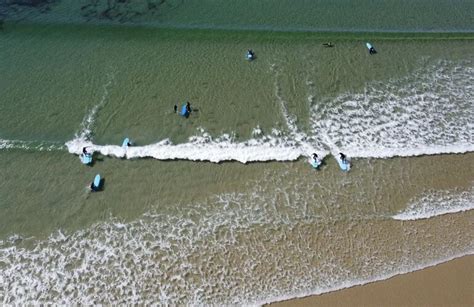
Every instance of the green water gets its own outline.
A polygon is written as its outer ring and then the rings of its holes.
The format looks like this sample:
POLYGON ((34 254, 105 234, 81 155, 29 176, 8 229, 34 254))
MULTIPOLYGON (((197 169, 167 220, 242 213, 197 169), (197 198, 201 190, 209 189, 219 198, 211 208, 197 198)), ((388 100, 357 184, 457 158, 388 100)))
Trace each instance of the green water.
POLYGON ((302 0, 293 1, 287 0, 267 0, 263 1, 251 0, 229 1, 201 0, 143 1, 124 1, 62 0, 49 3, 42 1, 42 5, 30 7, 26 5, 1 5, 7 18, 17 20, 32 20, 41 22, 82 23, 87 22, 109 24, 138 24, 155 26, 195 28, 253 29, 272 30, 347 31, 368 31, 372 32, 383 31, 412 32, 455 32, 460 31, 473 32, 472 13, 474 5, 470 0, 440 1, 420 0, 416 1, 400 0, 388 0, 380 1, 366 0, 356 1, 344 0, 336 1, 320 0, 316 1, 302 0))
POLYGON ((238 139, 247 139, 258 125, 267 134, 273 128, 286 129, 279 105, 283 102, 290 113, 296 116, 300 129, 308 131, 309 108, 316 102, 349 91, 362 91, 367 82, 374 80, 382 82, 405 75, 443 59, 456 62, 465 59, 472 60, 472 42, 469 35, 463 38, 434 40, 418 37, 399 39, 394 34, 372 40, 380 52, 375 58, 369 57, 363 45, 365 34, 337 35, 322 38, 317 34, 310 33, 294 35, 290 33, 231 32, 190 30, 173 30, 63 26, 48 26, 43 28, 10 25, 6 27, 0 37, 2 47, 0 65, 3 75, 0 131, 4 139, 59 141, 64 142, 72 138, 79 129, 83 118, 95 105, 100 105, 93 136, 98 143, 119 143, 124 135, 128 135, 138 144, 146 144, 169 138, 174 142, 184 142, 201 127, 215 137, 228 132, 238 139), (197 111, 188 121, 182 121, 172 114, 174 104, 180 106, 189 100, 197 111), (243 53, 250 47, 257 51, 257 60, 251 63, 243 62, 243 53), (329 39, 337 46, 327 49, 321 45, 329 39))

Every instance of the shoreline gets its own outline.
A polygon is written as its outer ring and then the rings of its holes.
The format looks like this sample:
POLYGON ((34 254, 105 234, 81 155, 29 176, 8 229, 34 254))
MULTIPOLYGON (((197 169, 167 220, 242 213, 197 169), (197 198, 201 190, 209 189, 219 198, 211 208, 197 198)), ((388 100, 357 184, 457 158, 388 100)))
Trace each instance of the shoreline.
POLYGON ((463 306, 469 306, 474 300, 474 296, 471 291, 474 285, 474 254, 467 254, 408 272, 394 275, 385 279, 371 281, 361 284, 356 284, 333 291, 292 298, 261 305, 276 307, 297 306, 446 306, 450 305, 463 306))

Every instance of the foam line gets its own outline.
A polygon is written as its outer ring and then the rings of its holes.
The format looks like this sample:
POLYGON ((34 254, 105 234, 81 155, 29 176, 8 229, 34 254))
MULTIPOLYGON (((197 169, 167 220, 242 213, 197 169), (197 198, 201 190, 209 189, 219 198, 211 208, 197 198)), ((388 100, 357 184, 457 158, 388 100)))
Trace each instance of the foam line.
POLYGON ((173 160, 178 159, 196 161, 208 161, 217 163, 224 161, 237 161, 243 163, 259 161, 293 161, 302 156, 310 156, 312 152, 316 152, 321 157, 327 156, 328 152, 323 150, 317 150, 313 147, 307 144, 303 144, 283 138, 278 138, 269 136, 242 142, 236 143, 229 139, 216 141, 209 138, 197 137, 192 137, 188 143, 178 144, 173 144, 168 140, 164 140, 155 144, 143 146, 133 146, 125 149, 120 146, 112 145, 99 146, 79 138, 71 141, 66 144, 70 153, 77 154, 81 153, 83 147, 87 147, 91 150, 110 156, 129 159, 150 157, 161 160, 173 160))
POLYGON ((32 141, 14 140, 10 140, 0 139, 0 149, 17 149, 31 151, 60 151, 66 148, 64 144, 60 143, 40 141, 32 141))
POLYGON ((103 85, 103 93, 99 103, 92 107, 88 113, 84 117, 82 122, 80 131, 76 135, 76 137, 82 139, 86 140, 91 138, 92 131, 92 127, 95 121, 98 112, 105 104, 107 100, 109 93, 109 88, 112 83, 114 79, 114 75, 109 73, 108 77, 108 81, 103 85))
POLYGON ((459 193, 447 191, 439 191, 430 193, 423 196, 422 197, 411 202, 406 209, 392 217, 394 220, 414 220, 425 219, 451 213, 461 212, 474 209, 474 187, 471 187, 470 191, 459 193))
POLYGON ((276 302, 289 300, 291 299, 302 298, 315 295, 320 295, 326 293, 337 291, 352 287, 359 286, 375 282, 389 279, 395 276, 401 275, 421 270, 447 262, 455 259, 474 254, 474 249, 471 249, 459 254, 432 262, 430 262, 415 266, 403 268, 396 272, 388 274, 382 274, 378 276, 372 278, 366 279, 356 279, 349 281, 343 283, 335 286, 315 289, 312 291, 308 291, 282 296, 278 296, 263 300, 258 302, 253 305, 256 306, 261 306, 276 302))

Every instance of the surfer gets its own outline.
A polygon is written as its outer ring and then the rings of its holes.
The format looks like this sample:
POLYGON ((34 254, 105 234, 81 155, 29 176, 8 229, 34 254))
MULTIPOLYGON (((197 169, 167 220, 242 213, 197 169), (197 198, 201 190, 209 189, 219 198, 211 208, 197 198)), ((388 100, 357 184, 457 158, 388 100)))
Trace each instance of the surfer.
POLYGON ((346 157, 343 153, 339 153, 341 161, 344 163, 347 163, 347 161, 346 157))
POLYGON ((331 43, 333 42, 326 42, 328 43, 323 43, 323 46, 328 47, 333 47, 335 46, 331 43))
POLYGON ((88 154, 87 149, 87 147, 83 147, 82 152, 85 156, 86 155, 88 154))
POLYGON ((186 104, 186 111, 187 113, 191 113, 191 108, 189 100, 186 104))
POLYGON ((315 162, 318 162, 319 158, 318 160, 318 157, 316 153, 314 153, 313 152, 312 157, 315 162))
POLYGON ((370 47, 369 52, 369 54, 373 54, 377 53, 374 47, 370 47))
POLYGON ((254 59, 254 55, 255 56, 253 51, 250 49, 247 50, 247 54, 246 56, 248 60, 250 60, 254 59))
POLYGON ((178 107, 175 103, 174 108, 174 113, 177 113, 178 107))

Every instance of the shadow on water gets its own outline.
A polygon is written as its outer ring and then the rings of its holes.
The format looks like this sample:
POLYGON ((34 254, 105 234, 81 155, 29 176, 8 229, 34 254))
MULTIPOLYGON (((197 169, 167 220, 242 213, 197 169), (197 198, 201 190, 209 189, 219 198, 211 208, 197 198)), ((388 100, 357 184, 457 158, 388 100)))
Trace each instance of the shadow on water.
MULTIPOLYGON (((82 0, 80 8, 77 6, 77 13, 81 16, 85 18, 85 21, 96 20, 105 20, 123 23, 127 22, 131 22, 143 16, 157 16, 161 12, 161 8, 164 7, 168 10, 178 8, 184 1, 154 0, 149 0, 138 2, 135 0, 82 0)), ((0 30, 1 28, 1 17, 17 18, 24 19, 20 16, 25 12, 31 12, 35 11, 39 13, 47 13, 51 11, 55 5, 60 3, 62 0, 0 0, 0 30)), ((76 10, 76 6, 71 6, 68 10, 72 12, 76 10)))
POLYGON ((112 21, 125 22, 129 22, 138 17, 146 15, 157 15, 160 11, 160 7, 164 5, 168 9, 177 7, 182 4, 182 1, 178 1, 156 0, 148 0, 138 5, 135 0, 90 0, 80 7, 82 17, 89 19, 106 19, 112 21))

